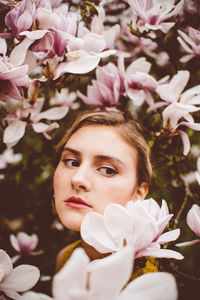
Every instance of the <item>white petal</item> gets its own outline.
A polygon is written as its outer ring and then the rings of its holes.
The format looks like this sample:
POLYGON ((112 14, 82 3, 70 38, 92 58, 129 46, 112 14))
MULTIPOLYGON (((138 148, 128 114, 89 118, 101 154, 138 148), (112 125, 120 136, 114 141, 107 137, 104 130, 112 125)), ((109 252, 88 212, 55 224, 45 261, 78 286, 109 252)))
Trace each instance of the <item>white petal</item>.
POLYGON ((119 249, 108 232, 107 231, 104 224, 104 217, 101 215, 95 212, 91 212, 86 215, 83 220, 81 226, 81 235, 84 241, 95 248, 98 252, 103 253, 108 253, 114 251, 118 251, 119 249))
POLYGON ((6 287, 15 291, 19 292, 23 292, 30 289, 35 285, 39 278, 40 274, 39 269, 36 267, 29 265, 21 265, 13 269, 13 270, 6 278, 3 283, 3 287, 5 288, 6 287))
POLYGON ((3 250, 1 248, 0 253, 0 262, 1 270, 3 270, 4 274, 4 275, 8 275, 12 270, 13 269, 11 260, 7 253, 3 250))
POLYGON ((3 137, 3 141, 8 145, 13 143, 17 143, 23 136, 25 132, 26 124, 25 122, 16 120, 18 121, 14 121, 5 129, 3 137))
POLYGON ((163 258, 172 258, 180 260, 184 258, 181 254, 175 251, 166 249, 157 249, 153 247, 150 247, 146 249, 139 252, 139 254, 137 254, 137 257, 146 256, 158 257, 163 258))
POLYGON ((118 247, 121 248, 123 247, 123 241, 127 236, 130 237, 131 233, 131 227, 130 220, 128 212, 129 211, 120 205, 114 204, 109 204, 106 208, 104 214, 104 221, 105 227, 118 247))
POLYGON ((100 294, 103 296, 104 293, 108 297, 110 294, 110 299, 114 299, 114 296, 120 292, 129 279, 132 272, 134 255, 133 252, 133 248, 129 247, 125 247, 124 249, 103 259, 98 260, 93 262, 90 270, 91 271, 90 278, 90 288, 95 300, 95 294, 100 294))
POLYGON ((100 60, 100 57, 96 56, 89 55, 85 55, 76 60, 70 62, 64 63, 60 63, 57 68, 56 71, 56 76, 53 78, 56 79, 65 73, 80 74, 88 73, 89 72, 96 68, 100 60))
POLYGON ((178 295, 177 290, 176 283, 174 278, 171 274, 163 272, 156 272, 154 273, 150 273, 143 275, 138 278, 137 278, 128 285, 122 293, 120 297, 120 300, 144 300, 148 299, 149 300, 176 300, 178 295))
POLYGON ((79 248, 78 247, 73 253, 70 259, 58 273, 54 276, 53 281, 53 285, 52 292, 54 297, 59 300, 64 300, 69 298, 71 300, 70 295, 74 296, 83 294, 86 290, 87 286, 87 268, 89 261, 89 259, 83 249, 79 248))
POLYGON ((45 111, 40 113, 36 118, 39 120, 43 119, 54 120, 58 120, 63 118, 67 113, 69 109, 67 106, 62 106, 64 107, 57 107, 51 108, 45 111))
POLYGON ((10 59, 12 64, 15 66, 19 66, 23 64, 27 53, 27 51, 30 46, 34 41, 27 38, 25 38, 19 45, 15 46, 10 55, 10 59))
POLYGON ((44 294, 32 292, 33 291, 30 291, 25 293, 21 296, 21 300, 52 300, 54 299, 44 294))
POLYGON ((173 230, 166 232, 161 235, 160 236, 157 240, 157 241, 159 244, 163 244, 168 242, 176 240, 178 238, 180 234, 180 229, 177 229, 173 230))

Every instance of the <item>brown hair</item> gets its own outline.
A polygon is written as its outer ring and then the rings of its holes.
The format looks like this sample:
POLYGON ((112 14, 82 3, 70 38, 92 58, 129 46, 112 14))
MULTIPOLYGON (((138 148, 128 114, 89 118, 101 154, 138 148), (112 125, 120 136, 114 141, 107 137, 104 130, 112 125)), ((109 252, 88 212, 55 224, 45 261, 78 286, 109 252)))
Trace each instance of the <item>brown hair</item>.
POLYGON ((135 149, 137 153, 137 182, 139 186, 144 182, 149 184, 152 174, 152 168, 150 158, 150 149, 141 127, 135 119, 126 118, 122 112, 115 111, 97 110, 89 110, 91 111, 86 111, 78 115, 72 125, 61 140, 56 146, 57 150, 61 150, 71 136, 80 128, 93 125, 98 126, 110 126, 118 128, 120 134, 124 139, 127 143, 135 149))

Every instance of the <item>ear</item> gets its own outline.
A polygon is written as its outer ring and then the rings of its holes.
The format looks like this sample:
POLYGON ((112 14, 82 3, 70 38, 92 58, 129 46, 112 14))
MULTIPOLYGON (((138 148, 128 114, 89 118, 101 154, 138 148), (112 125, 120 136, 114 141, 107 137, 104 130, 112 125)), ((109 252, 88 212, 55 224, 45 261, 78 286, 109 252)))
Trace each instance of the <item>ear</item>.
POLYGON ((133 201, 142 200, 144 200, 148 192, 148 184, 144 182, 139 186, 137 187, 134 194, 133 201))

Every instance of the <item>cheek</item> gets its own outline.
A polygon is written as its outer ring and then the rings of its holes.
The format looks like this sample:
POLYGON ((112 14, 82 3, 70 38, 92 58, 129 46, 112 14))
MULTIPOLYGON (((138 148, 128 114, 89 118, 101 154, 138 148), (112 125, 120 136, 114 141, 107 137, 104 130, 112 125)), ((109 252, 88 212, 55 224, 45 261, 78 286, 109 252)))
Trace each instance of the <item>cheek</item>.
POLYGON ((66 174, 64 174, 63 170, 58 166, 56 170, 55 171, 53 180, 54 190, 55 193, 58 193, 64 184, 66 182, 67 182, 66 178, 66 174))
POLYGON ((136 182, 135 177, 131 176, 126 176, 128 177, 120 178, 109 184, 105 185, 103 190, 105 194, 104 194, 106 201, 104 202, 104 206, 105 205, 109 203, 117 203, 123 205, 124 205, 129 201, 130 201, 134 194, 134 193, 136 186, 136 182))

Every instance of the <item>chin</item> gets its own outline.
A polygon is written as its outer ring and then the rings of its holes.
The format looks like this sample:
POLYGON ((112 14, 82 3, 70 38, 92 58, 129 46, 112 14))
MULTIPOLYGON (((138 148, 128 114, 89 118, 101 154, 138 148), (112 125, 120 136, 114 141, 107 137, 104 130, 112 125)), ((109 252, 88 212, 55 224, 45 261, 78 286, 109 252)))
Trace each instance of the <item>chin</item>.
POLYGON ((76 218, 72 218, 74 219, 69 220, 71 219, 63 220, 61 218, 61 223, 62 223, 64 227, 70 230, 80 232, 80 229, 82 220, 76 220, 76 218))

